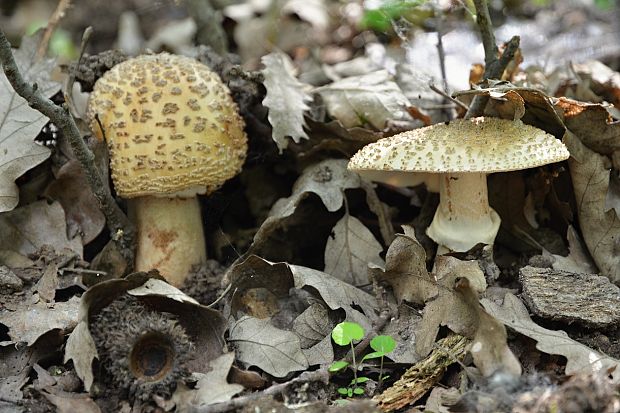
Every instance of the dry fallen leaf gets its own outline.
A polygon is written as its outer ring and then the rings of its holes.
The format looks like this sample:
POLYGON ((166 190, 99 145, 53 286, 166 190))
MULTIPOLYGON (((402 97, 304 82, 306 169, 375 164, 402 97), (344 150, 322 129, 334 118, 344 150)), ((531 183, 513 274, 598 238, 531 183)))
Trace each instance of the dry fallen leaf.
POLYGON ((175 412, 190 412, 200 408, 211 404, 225 402, 229 400, 245 388, 241 385, 228 383, 227 379, 231 366, 235 359, 235 352, 228 352, 211 361, 210 365, 211 369, 208 373, 194 373, 194 377, 199 379, 194 389, 190 389, 181 384, 177 388, 171 399, 176 406, 175 412))
POLYGON ((67 239, 67 229, 64 210, 58 202, 49 204, 45 201, 39 201, 0 215, 0 250, 11 250, 23 255, 27 255, 35 252, 45 245, 49 245, 59 253, 65 248, 71 249, 82 256, 82 244, 79 237, 72 239, 67 239))
POLYGON ((263 223, 255 235, 252 251, 256 250, 269 241, 269 236, 275 231, 286 223, 287 218, 292 216, 301 202, 312 193, 318 195, 329 212, 334 212, 342 207, 344 200, 344 190, 360 187, 360 179, 358 175, 347 170, 347 161, 343 159, 329 159, 307 167, 295 183, 293 187, 291 196, 278 200, 272 207, 268 217, 263 223))
POLYGON ((99 203, 92 193, 82 169, 78 161, 74 159, 63 165, 56 174, 56 179, 46 188, 45 195, 60 202, 66 212, 67 225, 77 227, 82 238, 83 244, 88 244, 100 233, 105 225, 105 217, 101 211, 99 203))
POLYGON ((570 338, 564 331, 546 329, 536 324, 532 321, 524 304, 513 294, 507 293, 501 306, 487 299, 482 299, 481 303, 491 316, 496 318, 509 327, 524 335, 537 341, 537 349, 546 353, 561 355, 567 359, 565 373, 569 375, 581 372, 609 372, 617 383, 620 379, 620 361, 592 349, 570 338))
POLYGON ((403 225, 404 234, 397 234, 396 238, 389 247, 386 256, 385 272, 379 269, 373 269, 374 277, 381 282, 386 282, 391 286, 398 303, 406 301, 416 304, 422 304, 428 299, 437 294, 437 286, 435 281, 428 273, 426 266, 426 254, 424 248, 415 237, 415 231, 411 226, 403 225))
MULTIPOLYGON (((15 92, 3 72, 0 72, 0 212, 10 211, 17 206, 19 197, 18 188, 14 181, 23 174, 49 157, 51 153, 49 149, 36 143, 34 139, 48 121, 46 117, 28 105, 26 101, 15 92)), ((36 54, 39 42, 37 36, 23 38, 19 49, 13 51, 16 63, 26 82, 30 84, 36 84, 40 93, 48 99, 60 90, 60 84, 51 79, 51 73, 55 66, 55 59, 37 59, 36 54)))
POLYGON ((262 71, 264 78, 264 85, 267 91, 263 104, 269 109, 268 118, 273 129, 272 136, 281 154, 290 142, 285 137, 291 137, 297 144, 301 138, 309 139, 303 128, 305 125, 304 114, 309 108, 307 104, 312 99, 304 89, 304 85, 296 79, 293 64, 287 55, 279 51, 263 56, 261 60, 265 67, 262 71))
POLYGON ((237 360, 249 366, 256 366, 276 377, 284 377, 290 372, 308 369, 308 362, 301 349, 299 337, 293 333, 272 326, 269 319, 260 320, 249 316, 244 316, 230 326, 228 341, 236 348, 237 360))
POLYGON ((368 284, 368 266, 371 265, 383 267, 384 263, 379 255, 383 249, 372 233, 356 218, 346 213, 333 229, 333 237, 328 238, 325 250, 325 272, 332 275, 341 280, 353 285, 363 285, 368 284))
POLYGON ((392 80, 386 70, 380 70, 365 75, 349 77, 316 89, 325 102, 328 111, 333 118, 337 119, 347 128, 369 124, 377 130, 383 130, 386 126, 388 121, 414 121, 405 108, 412 106, 397 84, 392 80))
POLYGON ((64 332, 71 331, 76 325, 78 321, 78 310, 81 300, 77 297, 72 297, 67 301, 50 304, 40 301, 34 304, 28 305, 27 301, 24 302, 24 307, 16 311, 3 311, 0 315, 0 322, 8 327, 8 334, 13 343, 26 342, 28 346, 32 345, 39 337, 51 330, 55 329, 59 329, 64 332))
POLYGON ((567 132, 564 141, 570 152, 569 166, 577 203, 579 222, 584 239, 590 253, 601 273, 614 282, 620 281, 620 221, 614 209, 606 210, 605 205, 610 176, 610 160, 589 149, 571 132, 567 132))

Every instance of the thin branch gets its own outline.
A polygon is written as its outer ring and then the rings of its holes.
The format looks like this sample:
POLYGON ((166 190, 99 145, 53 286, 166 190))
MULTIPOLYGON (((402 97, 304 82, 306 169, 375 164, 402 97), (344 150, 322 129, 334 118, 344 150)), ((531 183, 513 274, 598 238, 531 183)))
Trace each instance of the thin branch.
POLYGON ((476 21, 480 31, 485 54, 485 78, 488 78, 488 70, 496 64, 498 56, 498 47, 497 47, 490 16, 487 3, 487 0, 473 0, 476 10, 476 21))
POLYGON ((50 119, 62 132, 69 141, 75 155, 84 170, 87 180, 92 191, 99 203, 100 208, 106 217, 108 227, 111 232, 113 239, 119 243, 120 251, 128 263, 129 268, 133 265, 134 227, 120 209, 103 183, 102 178, 94 163, 94 156, 82 138, 75 122, 66 105, 58 106, 39 92, 37 86, 28 84, 23 78, 14 59, 10 44, 1 28, 0 31, 0 59, 5 75, 16 92, 27 101, 30 106, 50 119))
MULTIPOLYGON (((487 0, 473 0, 476 10, 476 20, 480 31, 485 54, 485 64, 484 79, 500 78, 509 62, 513 59, 520 42, 520 38, 516 35, 509 41, 501 58, 497 58, 499 53, 494 34, 487 3, 487 0)), ((475 97, 470 106, 464 118, 469 118, 482 115, 485 107, 488 100, 487 96, 480 95, 475 97)))
POLYGON ((450 101, 467 111, 469 108, 466 104, 451 96, 445 92, 435 86, 434 84, 430 83, 429 88, 440 95, 446 99, 450 101))
POLYGON ((39 45, 37 52, 37 57, 42 58, 46 53, 48 48, 49 42, 57 26, 60 21, 64 16, 67 9, 71 5, 71 0, 59 0, 56 8, 52 15, 48 21, 45 31, 39 45))
POLYGON ((251 404, 265 396, 274 396, 283 393, 291 384, 300 383, 320 382, 327 383, 329 380, 329 375, 325 368, 314 371, 307 371, 303 373, 298 377, 287 382, 276 384, 262 391, 249 394, 249 395, 234 398, 226 402, 218 403, 195 409, 191 411, 198 413, 217 413, 226 412, 232 410, 237 410, 243 407, 251 404))

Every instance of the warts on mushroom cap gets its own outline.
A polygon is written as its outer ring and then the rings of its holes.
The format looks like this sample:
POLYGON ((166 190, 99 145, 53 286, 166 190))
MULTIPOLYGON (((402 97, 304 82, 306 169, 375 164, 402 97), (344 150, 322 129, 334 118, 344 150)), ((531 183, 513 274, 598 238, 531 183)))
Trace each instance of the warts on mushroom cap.
POLYGON ((89 101, 88 117, 94 134, 101 139, 105 136, 110 152, 110 167, 116 190, 121 197, 130 198, 141 196, 173 196, 179 193, 185 196, 212 192, 240 171, 247 149, 247 138, 244 132, 244 124, 228 91, 219 78, 204 65, 191 58, 166 54, 140 56, 126 61, 112 68, 98 81, 89 101), (104 131, 99 128, 95 115, 99 118, 104 131))
POLYGON ((384 138, 363 148, 351 158, 349 169, 356 171, 370 170, 424 172, 479 172, 488 173, 526 169, 568 159, 569 153, 565 146, 554 137, 539 129, 521 122, 494 118, 480 118, 454 120, 448 124, 442 123, 401 133, 392 137, 384 138))

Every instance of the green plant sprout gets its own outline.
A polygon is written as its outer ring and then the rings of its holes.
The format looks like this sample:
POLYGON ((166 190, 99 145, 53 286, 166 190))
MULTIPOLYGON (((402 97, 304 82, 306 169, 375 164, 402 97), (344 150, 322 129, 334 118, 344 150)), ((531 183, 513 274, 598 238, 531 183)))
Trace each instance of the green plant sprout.
POLYGON ((386 335, 379 335, 370 340, 370 347, 375 351, 366 355, 362 358, 362 362, 366 360, 380 358, 379 386, 380 388, 384 380, 390 376, 383 376, 383 370, 384 356, 391 352, 395 349, 396 345, 396 341, 390 336, 386 335))
MULTIPOLYGON (((341 322, 332 329, 332 338, 337 345, 344 346, 351 346, 353 377, 348 387, 342 387, 337 390, 340 395, 347 397, 353 397, 353 395, 360 395, 364 393, 364 389, 357 386, 368 381, 369 377, 357 377, 358 366, 355 357, 354 341, 358 341, 363 338, 365 333, 363 328, 359 324, 352 322, 341 322)), ((383 357, 394 350, 396 343, 392 337, 385 335, 375 336, 371 341, 370 345, 374 352, 367 354, 362 358, 362 362, 366 360, 380 358, 380 362, 379 385, 389 376, 383 377, 383 357)), ((343 360, 332 362, 328 370, 331 373, 336 373, 348 367, 350 363, 343 360)))

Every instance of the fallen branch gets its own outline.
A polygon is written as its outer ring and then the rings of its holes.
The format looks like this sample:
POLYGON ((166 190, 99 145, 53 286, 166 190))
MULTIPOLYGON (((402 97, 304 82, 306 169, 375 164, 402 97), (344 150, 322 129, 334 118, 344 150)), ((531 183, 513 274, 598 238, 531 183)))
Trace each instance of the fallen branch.
MULTIPOLYGON (((502 56, 498 57, 499 53, 494 34, 486 0, 474 0, 474 4, 476 9, 476 19, 482 39, 485 55, 485 63, 484 80, 489 79, 499 79, 509 63, 514 57, 520 43, 520 36, 514 36, 507 44, 502 56)), ((488 100, 488 96, 476 96, 470 105, 465 117, 465 119, 482 115, 485 107, 488 100)))
POLYGON ((265 396, 275 396, 281 394, 292 384, 299 383, 322 382, 326 384, 329 382, 329 374, 326 369, 320 369, 315 371, 309 371, 302 373, 299 377, 284 383, 276 384, 262 391, 232 399, 226 402, 209 405, 202 408, 195 409, 195 413, 219 413, 242 408, 243 407, 251 404, 265 396))
POLYGON ((63 134, 68 140, 75 155, 84 170, 89 185, 94 195, 98 201, 99 205, 107 220, 107 225, 111 233, 112 238, 119 244, 119 249, 128 263, 129 267, 133 266, 134 237, 135 231, 132 224, 118 206, 104 184, 94 162, 94 156, 82 138, 75 122, 66 105, 58 106, 39 92, 36 84, 30 85, 23 79, 12 54, 11 46, 3 31, 0 28, 0 60, 5 74, 15 92, 27 101, 30 106, 44 115, 61 130, 63 134))

